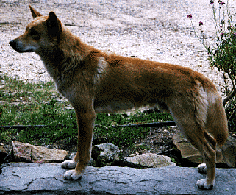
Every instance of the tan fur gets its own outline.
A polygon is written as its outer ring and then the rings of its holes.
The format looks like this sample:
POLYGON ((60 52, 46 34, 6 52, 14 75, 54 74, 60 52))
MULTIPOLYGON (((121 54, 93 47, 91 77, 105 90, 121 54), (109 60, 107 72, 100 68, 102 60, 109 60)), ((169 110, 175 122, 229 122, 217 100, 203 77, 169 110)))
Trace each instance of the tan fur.
POLYGON ((90 154, 93 126, 96 116, 95 112, 115 112, 121 110, 148 105, 154 106, 159 104, 159 107, 169 111, 173 116, 178 126, 192 144, 202 153, 208 167, 207 177, 206 181, 200 181, 199 187, 207 188, 208 189, 212 187, 215 177, 215 146, 217 142, 222 147, 228 135, 227 121, 221 98, 214 85, 210 80, 199 73, 190 69, 181 66, 113 55, 109 55, 87 45, 65 28, 57 17, 54 12, 50 12, 49 16, 43 16, 30 6, 32 16, 36 19, 28 25, 24 34, 9 43, 17 52, 28 52, 32 51, 38 54, 44 62, 45 66, 55 82, 59 91, 69 100, 75 109, 77 118, 78 128, 78 151, 74 160, 77 163, 75 171, 67 172, 65 178, 77 179, 85 168, 90 158, 90 154))

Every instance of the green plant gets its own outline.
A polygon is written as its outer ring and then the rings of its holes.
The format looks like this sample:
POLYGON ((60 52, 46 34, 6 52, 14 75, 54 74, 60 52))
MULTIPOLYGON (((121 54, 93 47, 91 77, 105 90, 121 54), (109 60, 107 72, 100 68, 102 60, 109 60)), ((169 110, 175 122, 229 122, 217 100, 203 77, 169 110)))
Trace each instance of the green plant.
MULTIPOLYGON (((60 95, 56 91, 53 82, 39 84, 25 83, 16 79, 10 78, 4 75, 5 76, 0 77, 0 80, 4 80, 4 86, 2 87, 0 99, 1 103, 0 107, 0 140, 7 142, 13 140, 41 145, 46 145, 61 142, 68 145, 76 145, 77 139, 77 128, 75 111, 67 108, 69 104, 66 100, 60 101, 60 95), (8 125, 46 125, 49 127, 33 128, 29 128, 25 130, 9 129, 7 130, 1 129, 1 126, 5 126, 8 125)), ((173 120, 170 114, 162 113, 148 113, 136 112, 129 116, 126 114, 97 114, 96 123, 97 126, 94 129, 94 142, 111 142, 119 146, 131 146, 138 139, 142 139, 149 133, 149 128, 121 127, 116 128, 112 126, 134 123, 146 123, 173 120)))
MULTIPOLYGON (((236 131, 236 71, 236 25, 233 25, 232 19, 232 15, 230 14, 229 7, 229 2, 225 3, 219 0, 217 5, 211 0, 210 3, 212 5, 213 19, 214 17, 216 36, 215 43, 211 45, 205 40, 207 38, 203 35, 203 31, 200 31, 200 37, 196 32, 194 28, 195 35, 199 38, 206 49, 209 55, 209 59, 211 67, 216 67, 219 71, 223 71, 223 73, 225 84, 225 93, 226 97, 223 102, 224 104, 228 120, 229 120, 229 126, 231 131, 236 131), (218 8, 215 7, 218 5, 218 8)), ((191 14, 186 16, 191 19, 192 15, 191 14)), ((199 26, 204 25, 200 20, 199 26)))
POLYGON ((135 140, 139 140, 145 138, 148 134, 150 130, 150 128, 146 127, 145 128, 141 127, 115 127, 113 126, 128 124, 135 124, 155 122, 174 120, 170 114, 162 113, 153 113, 149 114, 140 112, 139 111, 129 116, 125 114, 97 114, 96 122, 95 122, 97 125, 94 130, 94 139, 98 141, 99 142, 110 142, 118 146, 132 146, 135 141, 135 140))
POLYGON ((43 144, 49 144, 64 138, 69 138, 66 140, 72 140, 77 134, 75 117, 75 113, 65 108, 69 103, 66 101, 58 101, 60 95, 56 91, 53 82, 37 84, 28 83, 2 75, 0 78, 1 83, 5 84, 1 86, 0 101, 1 102, 0 109, 0 140, 5 141, 16 140, 24 142, 36 143, 40 145, 43 144), (1 129, 1 126, 7 126, 20 125, 47 125, 51 127, 39 128, 29 128, 26 130, 9 129, 7 130, 1 129), (58 124, 62 124, 65 126, 58 126, 58 124))

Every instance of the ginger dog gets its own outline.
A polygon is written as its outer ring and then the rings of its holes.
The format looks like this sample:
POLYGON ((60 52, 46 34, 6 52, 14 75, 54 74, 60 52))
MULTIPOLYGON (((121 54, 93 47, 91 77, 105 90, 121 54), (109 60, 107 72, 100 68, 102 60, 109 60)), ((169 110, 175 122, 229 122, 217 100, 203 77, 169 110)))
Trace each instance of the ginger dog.
POLYGON ((92 139, 94 122, 96 117, 96 112, 114 112, 121 110, 129 109, 146 105, 154 106, 158 105, 162 109, 169 111, 172 115, 178 127, 195 148, 199 150, 204 158, 207 168, 207 178, 197 181, 197 187, 204 189, 211 189, 215 181, 215 172, 216 144, 222 147, 228 136, 228 131, 226 115, 222 103, 222 99, 213 83, 207 78, 201 74, 188 68, 180 66, 114 55, 109 55, 83 43, 79 38, 71 34, 69 30, 64 27, 53 11, 47 16, 43 16, 30 6, 34 20, 27 26, 24 34, 15 39, 10 42, 11 47, 18 52, 34 52, 40 56, 47 70, 53 78, 60 93, 68 99, 74 108, 76 113, 78 128, 78 150, 74 160, 62 162, 62 167, 76 169, 65 172, 64 178, 75 180, 80 178, 90 159, 90 154, 92 139))

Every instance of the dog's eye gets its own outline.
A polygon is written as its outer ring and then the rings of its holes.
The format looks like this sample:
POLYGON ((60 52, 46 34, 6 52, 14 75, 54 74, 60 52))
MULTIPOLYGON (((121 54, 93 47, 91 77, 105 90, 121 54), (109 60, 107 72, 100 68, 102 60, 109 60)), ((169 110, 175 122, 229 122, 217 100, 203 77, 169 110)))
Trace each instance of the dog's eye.
POLYGON ((31 29, 30 34, 34 40, 39 40, 40 38, 40 36, 38 32, 33 29, 31 29))

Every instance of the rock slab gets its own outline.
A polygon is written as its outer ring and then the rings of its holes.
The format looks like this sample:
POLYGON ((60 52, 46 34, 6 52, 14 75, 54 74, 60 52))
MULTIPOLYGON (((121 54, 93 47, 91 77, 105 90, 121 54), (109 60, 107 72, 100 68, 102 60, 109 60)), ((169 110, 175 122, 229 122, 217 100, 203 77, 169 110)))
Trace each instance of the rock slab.
MULTIPOLYGON (((199 164, 203 162, 202 156, 201 155, 199 151, 193 147, 191 143, 180 133, 178 133, 173 136, 173 142, 177 149, 181 151, 182 158, 185 159, 189 160, 190 162, 199 164)), ((236 139, 231 136, 229 136, 225 144, 223 145, 222 150, 224 154, 227 158, 227 163, 223 158, 221 151, 217 146, 216 149, 216 164, 226 164, 230 167, 236 167, 236 157, 235 159, 236 153, 236 139)))
POLYGON ((234 194, 236 190, 236 169, 216 169, 216 186, 210 191, 199 190, 195 184, 197 180, 205 177, 205 175, 198 174, 197 168, 178 167, 172 166, 159 168, 141 169, 137 169, 125 167, 107 166, 108 167, 97 168, 89 166, 86 170, 81 180, 73 181, 64 180, 63 175, 65 171, 61 168, 61 164, 57 163, 54 164, 50 163, 41 164, 29 163, 14 163, 10 164, 3 164, 2 167, 0 177, 0 194, 80 194, 202 194, 212 195, 215 194, 234 194))
POLYGON ((12 141, 12 145, 13 151, 15 158, 20 159, 22 163, 23 162, 35 162, 39 163, 48 162, 53 162, 57 161, 58 162, 62 162, 65 158, 68 153, 68 152, 64 150, 54 149, 49 149, 43 146, 35 146, 28 143, 23 143, 16 141, 12 141))
POLYGON ((139 167, 137 166, 143 167, 154 168, 168 166, 175 166, 176 164, 171 162, 171 158, 167 156, 154 154, 152 153, 145 153, 147 154, 137 155, 133 157, 126 157, 124 158, 127 163, 132 164, 134 165, 132 166, 131 164, 131 167, 139 167))

